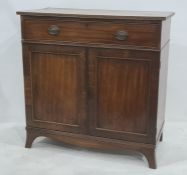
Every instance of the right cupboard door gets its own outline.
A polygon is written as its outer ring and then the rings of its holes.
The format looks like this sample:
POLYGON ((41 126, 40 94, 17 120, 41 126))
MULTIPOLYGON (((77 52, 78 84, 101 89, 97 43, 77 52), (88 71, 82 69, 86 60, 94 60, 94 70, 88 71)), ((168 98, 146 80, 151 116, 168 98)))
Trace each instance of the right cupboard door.
POLYGON ((157 105, 159 66, 159 53, 151 51, 146 51, 111 49, 101 49, 90 49, 88 53, 88 70, 89 72, 88 77, 89 81, 88 85, 89 95, 89 120, 90 132, 92 135, 115 139, 119 139, 136 142, 151 143, 155 142, 156 124, 157 105))

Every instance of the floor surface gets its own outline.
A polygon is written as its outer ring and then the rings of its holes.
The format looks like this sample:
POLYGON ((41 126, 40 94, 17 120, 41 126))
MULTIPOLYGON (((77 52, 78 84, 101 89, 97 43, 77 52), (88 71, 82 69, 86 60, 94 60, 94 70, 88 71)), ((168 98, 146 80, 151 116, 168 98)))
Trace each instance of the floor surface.
POLYGON ((187 122, 166 122, 164 133, 164 141, 158 145, 157 154, 157 162, 158 168, 155 170, 149 169, 145 158, 139 154, 126 152, 123 154, 116 154, 92 151, 77 148, 70 146, 64 145, 61 143, 55 142, 45 138, 37 138, 34 143, 31 149, 24 149, 25 135, 25 131, 24 126, 13 123, 8 123, 0 124, 0 175, 72 175, 142 175, 183 175, 187 175, 187 122))

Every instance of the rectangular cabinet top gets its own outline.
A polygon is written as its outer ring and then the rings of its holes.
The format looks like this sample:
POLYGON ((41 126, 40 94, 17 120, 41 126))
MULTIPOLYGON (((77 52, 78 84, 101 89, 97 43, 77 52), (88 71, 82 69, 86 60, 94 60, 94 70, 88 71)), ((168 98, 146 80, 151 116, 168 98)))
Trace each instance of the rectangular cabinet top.
POLYGON ((74 9, 54 8, 45 8, 43 9, 33 10, 23 11, 19 11, 16 13, 20 15, 35 16, 45 16, 64 17, 70 17, 87 18, 91 18, 110 19, 125 19, 144 20, 165 20, 168 18, 169 18, 175 14, 172 12, 168 12, 148 11, 133 11, 113 10, 104 10, 84 9, 74 9))

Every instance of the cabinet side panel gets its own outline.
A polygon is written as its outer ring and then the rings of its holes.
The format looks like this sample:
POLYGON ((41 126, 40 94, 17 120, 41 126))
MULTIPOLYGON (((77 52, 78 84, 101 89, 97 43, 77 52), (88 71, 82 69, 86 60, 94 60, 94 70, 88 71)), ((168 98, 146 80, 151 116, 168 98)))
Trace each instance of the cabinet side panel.
POLYGON ((158 138, 161 133, 161 131, 163 127, 165 115, 165 111, 166 97, 167 79, 168 65, 168 60, 169 44, 168 44, 162 49, 160 59, 160 67, 159 84, 159 90, 158 105, 157 122, 157 136, 158 138))
POLYGON ((161 36, 161 48, 165 46, 168 42, 170 38, 170 29, 171 19, 170 18, 164 21, 162 21, 162 25, 161 36))

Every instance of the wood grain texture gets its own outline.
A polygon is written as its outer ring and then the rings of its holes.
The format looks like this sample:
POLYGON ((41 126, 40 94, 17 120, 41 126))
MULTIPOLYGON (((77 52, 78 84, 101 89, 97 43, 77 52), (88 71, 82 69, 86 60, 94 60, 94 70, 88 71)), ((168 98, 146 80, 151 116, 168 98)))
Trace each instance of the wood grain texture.
POLYGON ((155 147, 154 145, 148 144, 131 142, 118 140, 99 137, 95 137, 87 135, 69 133, 67 132, 62 132, 51 130, 49 130, 38 128, 27 127, 27 135, 28 135, 26 144, 26 148, 30 148, 31 147, 34 140, 38 137, 43 136, 48 137, 55 140, 63 142, 63 143, 86 148, 94 150, 112 151, 113 153, 118 152, 125 150, 134 151, 143 155, 144 155, 148 162, 149 168, 156 169, 155 147))
POLYGON ((77 55, 69 54, 44 53, 43 53, 33 52, 31 57, 32 77, 32 82, 34 97, 33 105, 34 111, 34 116, 36 120, 43 120, 47 122, 51 121, 54 122, 67 124, 72 125, 78 125, 77 116, 77 107, 78 100, 77 96, 79 91, 80 91, 78 79, 79 79, 78 74, 77 65, 77 55))
POLYGON ((155 88, 152 84, 156 85, 158 80, 154 78, 157 77, 159 66, 158 53, 126 50, 116 50, 100 49, 90 49, 89 56, 89 92, 91 96, 89 112, 90 118, 90 130, 93 135, 128 140, 137 142, 154 143, 155 138, 154 137, 156 131, 152 122, 156 120, 156 116, 154 112, 157 110, 155 103, 157 103, 157 98, 151 98, 155 92, 155 88))
POLYGON ((98 120, 98 128, 120 132, 133 132, 141 134, 146 134, 147 118, 148 112, 147 114, 149 91, 149 84, 150 64, 148 60, 141 60, 130 58, 131 59, 123 58, 117 58, 108 56, 110 57, 98 57, 97 64, 97 78, 98 110, 97 116, 98 120), (141 123, 139 122, 141 118, 141 123))
POLYGON ((120 45, 146 47, 158 49, 160 48, 160 40, 159 36, 161 31, 161 23, 155 23, 133 22, 129 22, 117 23, 104 21, 98 22, 100 21, 79 21, 81 20, 74 21, 66 19, 55 19, 47 20, 44 18, 40 18, 34 19, 30 18, 26 18, 26 19, 22 21, 23 31, 23 40, 34 40, 52 41, 82 43, 113 44, 120 45), (115 38, 118 31, 124 31, 128 33, 128 39, 121 41, 115 38), (55 25, 59 27, 60 33, 56 36, 50 35, 48 32, 48 28, 55 25))
POLYGON ((26 45, 23 47, 27 47, 24 59, 25 61, 25 68, 29 68, 30 71, 26 70, 25 73, 25 79, 26 99, 27 110, 29 114, 29 125, 33 125, 46 128, 53 129, 57 129, 65 131, 78 132, 82 132, 86 130, 85 124, 86 118, 86 100, 85 93, 86 95, 85 78, 85 53, 84 49, 80 48, 68 47, 56 47, 52 46, 44 47, 41 45, 26 45))
POLYGON ((170 33, 170 18, 174 13, 142 12, 112 11, 90 10, 58 9, 53 9, 49 9, 18 12, 21 16, 22 26, 23 59, 25 94, 25 99, 27 131, 27 137, 25 147, 30 148, 35 138, 41 136, 49 137, 61 141, 65 143, 88 148, 117 151, 126 149, 136 151, 142 154, 147 158, 150 168, 156 168, 156 146, 163 137, 163 131, 165 107, 167 76, 168 53, 170 33), (122 41, 117 40, 115 34, 120 31, 128 32, 128 37, 122 41), (48 28, 55 25, 58 32, 54 35, 49 34, 48 28))

